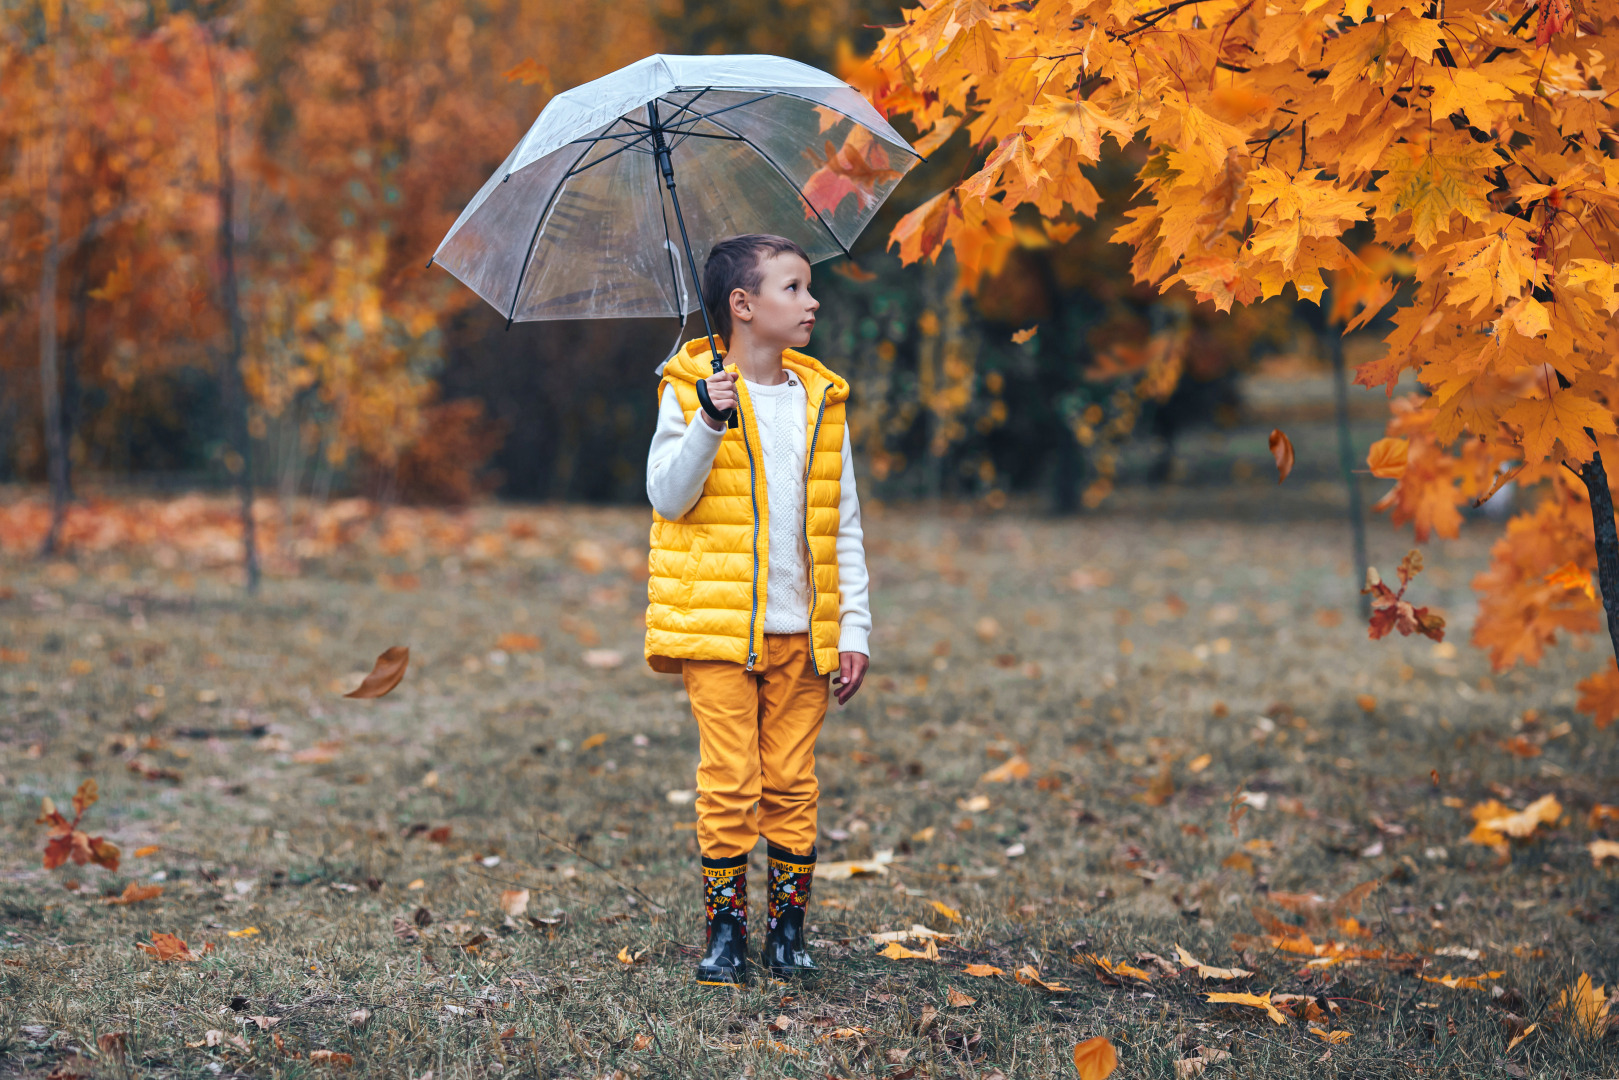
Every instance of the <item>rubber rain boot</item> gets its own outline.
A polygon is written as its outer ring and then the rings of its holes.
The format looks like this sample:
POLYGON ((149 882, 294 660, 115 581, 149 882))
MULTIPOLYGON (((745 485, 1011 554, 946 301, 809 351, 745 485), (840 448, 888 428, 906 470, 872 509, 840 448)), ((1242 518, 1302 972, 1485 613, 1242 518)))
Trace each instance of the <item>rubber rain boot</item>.
POLYGON ((817 970, 809 955, 804 937, 804 920, 810 896, 816 857, 814 849, 807 855, 802 856, 768 845, 768 930, 763 949, 763 960, 768 972, 778 976, 791 976, 817 970))
POLYGON ((702 858, 705 909, 707 922, 707 951, 697 967, 696 982, 701 985, 741 985, 747 981, 747 892, 746 885, 747 855, 726 859, 702 858))

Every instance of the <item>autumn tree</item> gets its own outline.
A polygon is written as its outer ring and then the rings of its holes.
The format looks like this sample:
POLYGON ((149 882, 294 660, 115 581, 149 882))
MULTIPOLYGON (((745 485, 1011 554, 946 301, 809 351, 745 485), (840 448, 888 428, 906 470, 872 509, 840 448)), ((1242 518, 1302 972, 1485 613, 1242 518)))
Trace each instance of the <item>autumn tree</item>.
POLYGON ((0 219, 0 295, 0 327, 9 342, 37 341, 33 372, 22 367, 22 350, 0 352, 0 368, 19 384, 31 373, 40 393, 40 423, 53 502, 53 523, 45 548, 53 549, 71 489, 71 464, 83 385, 106 386, 111 396, 128 395, 134 380, 195 359, 212 315, 197 257, 198 220, 209 216, 193 183, 200 159, 213 146, 207 122, 208 78, 196 20, 185 14, 159 16, 138 6, 94 2, 11 6, 0 11, 0 132, 0 219), (170 348, 144 348, 157 341, 174 342, 170 348))
MULTIPOLYGON (((1361 385, 1389 388, 1410 369, 1428 393, 1399 406, 1390 437, 1406 441, 1404 471, 1386 463, 1380 474, 1399 479, 1391 505, 1420 532, 1455 533, 1461 504, 1487 496, 1509 478, 1549 488, 1547 500, 1511 524, 1479 586, 1484 595, 1474 637, 1498 666, 1535 658, 1558 631, 1598 627, 1589 570, 1598 565, 1611 638, 1619 650, 1619 548, 1602 450, 1615 451, 1612 316, 1619 308, 1614 250, 1619 172, 1612 154, 1611 63, 1619 33, 1619 5, 1551 0, 1508 8, 1485 2, 1175 0, 1170 3, 939 0, 907 11, 874 51, 864 82, 877 104, 928 131, 963 125, 984 156, 974 172, 913 210, 893 233, 907 261, 1007 242, 1020 212, 1051 226, 1092 210, 1097 196, 1088 177, 1109 139, 1121 148, 1142 139, 1151 151, 1137 175, 1142 200, 1114 238, 1134 248, 1133 274, 1163 287, 1182 282, 1221 311, 1285 293, 1319 304, 1330 280, 1367 277, 1345 331, 1366 324, 1396 297, 1393 277, 1374 274, 1358 248, 1366 239, 1410 260, 1413 282, 1394 311, 1385 355, 1357 370, 1361 385)), ((1601 721, 1619 709, 1619 670, 1583 685, 1601 721)))

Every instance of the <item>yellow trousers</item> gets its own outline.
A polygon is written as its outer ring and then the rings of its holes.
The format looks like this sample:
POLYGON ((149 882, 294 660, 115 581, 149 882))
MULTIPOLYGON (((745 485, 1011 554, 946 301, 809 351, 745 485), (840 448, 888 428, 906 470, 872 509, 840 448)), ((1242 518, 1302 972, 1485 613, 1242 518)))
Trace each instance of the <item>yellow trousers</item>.
POLYGON ((828 706, 829 675, 815 675, 808 634, 764 634, 764 647, 752 672, 735 662, 683 660, 683 678, 700 735, 701 758, 697 774, 697 833, 701 855, 715 859, 734 858, 752 851, 760 834, 777 847, 804 856, 813 850, 817 833, 818 784, 814 771, 814 745, 828 706))

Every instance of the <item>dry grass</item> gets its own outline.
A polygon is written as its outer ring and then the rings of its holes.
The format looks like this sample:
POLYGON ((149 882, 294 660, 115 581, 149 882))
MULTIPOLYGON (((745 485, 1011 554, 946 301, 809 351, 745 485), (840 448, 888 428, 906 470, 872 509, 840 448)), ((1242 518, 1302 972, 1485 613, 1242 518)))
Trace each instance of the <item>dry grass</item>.
MULTIPOLYGON (((1551 1009, 1580 972, 1619 981, 1613 868, 1592 869, 1588 808, 1616 801, 1614 738, 1572 711, 1572 680, 1601 657, 1564 647, 1541 668, 1493 676, 1465 642, 1453 655, 1422 640, 1367 641, 1350 610, 1344 538, 1326 505, 1295 494, 1281 517, 1238 513, 1227 494, 1202 518, 1183 501, 1070 522, 892 511, 872 515, 878 658, 867 690, 829 720, 821 741, 823 860, 897 852, 885 875, 817 885, 812 923, 824 974, 797 986, 758 980, 739 993, 691 985, 701 928, 691 807, 665 796, 691 787, 698 743, 675 680, 646 674, 639 661, 640 580, 619 562, 645 542, 643 513, 483 508, 470 531, 518 539, 453 556, 359 541, 245 602, 223 574, 136 549, 81 556, 73 567, 1 561, 0 643, 14 662, 0 664, 4 879, 0 881, 0 1074, 37 1076, 74 1067, 100 1076, 327 1075, 312 1049, 353 1055, 349 1074, 463 1076, 1073 1076, 1073 1044, 1102 1033, 1118 1046, 1123 1076, 1173 1078, 1197 1048, 1230 1052, 1206 1077, 1619 1076, 1616 1039, 1585 1038, 1551 1009), (1278 891, 1333 896, 1372 878, 1383 882, 1358 914, 1370 937, 1327 936, 1410 958, 1306 968, 1304 958, 1233 938, 1262 932, 1252 910, 1278 891), (1173 958, 1178 943, 1206 962, 1256 970, 1239 988, 1319 995, 1349 1038, 1330 1047, 1302 1021, 1203 1001, 1193 975, 1168 976, 1141 952, 1173 958), (63 803, 85 776, 102 784, 86 824, 124 847, 122 869, 38 868, 44 830, 31 824, 43 794, 63 803), (1515 807, 1555 792, 1569 819, 1501 859, 1466 841, 1470 805, 1493 795, 1515 807), (413 664, 401 688, 378 702, 345 701, 332 689, 388 645, 410 644, 413 664), (867 935, 920 923, 955 934, 935 962, 879 958, 867 935), (213 949, 195 963, 158 963, 133 947, 160 930, 213 949), (1085 952, 1147 968, 1152 983, 1104 986, 1085 952), (1419 976, 1499 971, 1498 991, 1447 989, 1419 976), (121 908, 101 899, 158 874, 161 897, 121 908), (1502 750, 1532 708, 1538 758, 1502 750), (1232 834, 1227 804, 1239 788, 1265 797, 1232 834), (519 885, 532 893, 526 916, 506 921, 499 896, 519 885), (538 635, 542 650, 493 653, 502 634, 538 635), (1020 756, 1030 775, 1000 784, 981 774, 1020 756), (1010 977, 1023 964, 1069 989, 1050 993, 1010 977), (622 650, 623 667, 588 667, 586 648, 622 650), (1540 1026, 1510 1054, 1511 1014, 1540 1026), (96 1049, 108 1032, 128 1032, 124 1058, 96 1049), (1007 977, 968 977, 966 963, 998 965, 1007 977), (431 918, 407 944, 392 923, 431 918), (1480 960, 1433 954, 1442 947, 1478 948, 1480 960), (142 779, 130 761, 181 779, 142 779)), ((1465 626, 1489 527, 1432 549, 1414 591, 1465 626)), ((1408 546, 1399 535, 1373 532, 1385 571, 1408 546)))

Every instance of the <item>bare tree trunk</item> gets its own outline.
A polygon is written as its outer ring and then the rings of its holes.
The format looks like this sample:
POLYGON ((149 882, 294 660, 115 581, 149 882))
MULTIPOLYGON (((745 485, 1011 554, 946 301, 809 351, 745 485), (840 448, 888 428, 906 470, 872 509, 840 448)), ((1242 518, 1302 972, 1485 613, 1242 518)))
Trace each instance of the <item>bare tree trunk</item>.
POLYGON ((217 237, 220 283, 220 302, 228 323, 228 345, 221 372, 223 408, 238 458, 237 473, 248 593, 257 594, 260 576, 253 506, 254 501, 252 443, 245 390, 240 367, 244 349, 245 325, 239 298, 234 247, 234 176, 231 158, 231 136, 228 89, 211 45, 209 62, 215 100, 219 220, 217 237))
MULTIPOLYGON (((1335 409, 1339 448, 1340 466, 1348 494, 1348 513, 1352 535, 1355 588, 1360 589, 1364 583, 1368 561, 1365 525, 1358 476, 1354 469, 1355 455, 1349 422, 1348 383, 1341 334, 1328 324, 1321 335, 1327 339, 1333 365, 1335 409)), ((1359 596, 1360 614, 1363 620, 1370 617, 1370 595, 1363 592, 1359 596)))
POLYGON ((1596 452, 1590 461, 1581 466, 1579 474, 1588 490, 1594 529, 1595 548, 1598 558, 1598 579, 1611 643, 1619 660, 1619 531, 1616 527, 1613 497, 1600 452, 1596 452))
MULTIPOLYGON (((59 100, 53 106, 51 146, 44 206, 45 244, 38 299, 39 364, 48 476, 52 500, 51 523, 41 549, 42 557, 57 553, 67 501, 67 450, 62 425, 61 393, 58 355, 57 296, 62 255, 61 238, 63 145, 63 108, 59 100)), ((53 72, 59 96, 62 42, 53 42, 53 72)))

